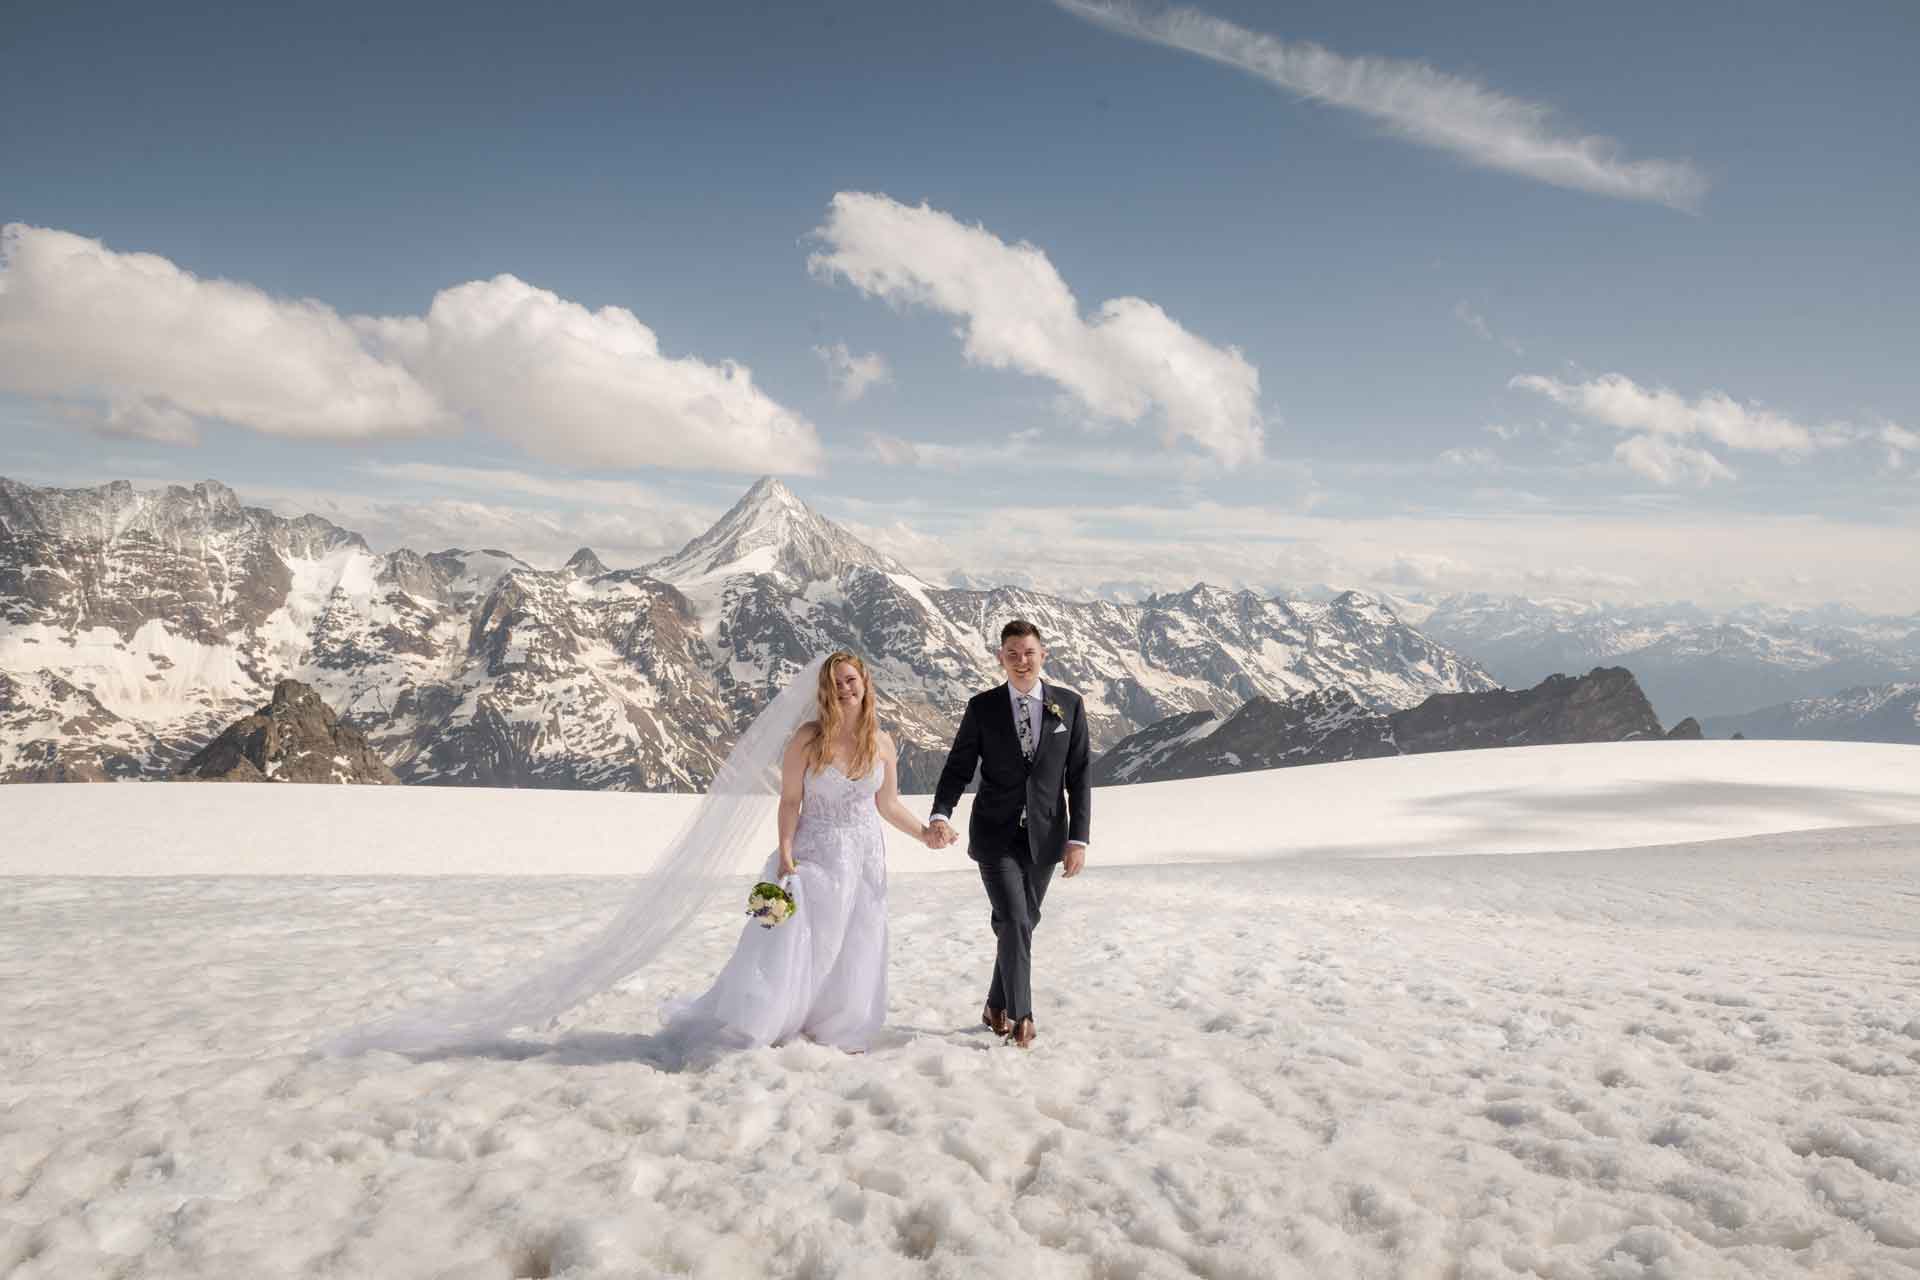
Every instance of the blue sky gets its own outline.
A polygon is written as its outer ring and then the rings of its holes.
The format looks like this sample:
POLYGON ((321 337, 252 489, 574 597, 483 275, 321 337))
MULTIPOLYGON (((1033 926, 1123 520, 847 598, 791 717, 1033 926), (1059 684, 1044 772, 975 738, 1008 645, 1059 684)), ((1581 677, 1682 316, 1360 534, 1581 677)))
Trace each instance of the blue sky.
POLYGON ((596 6, 336 6, 323 10, 41 5, 12 17, 0 94, 0 222, 11 224, 0 301, 0 473, 45 483, 224 479, 256 502, 325 514, 387 546, 497 545, 546 564, 589 542, 611 563, 641 563, 703 526, 763 470, 930 577, 1023 580, 1062 590, 1309 583, 1919 610, 1920 351, 1920 166, 1913 161, 1920 12, 1906 3, 1475 6, 1220 3, 1190 9, 1040 0, 970 5, 596 6))

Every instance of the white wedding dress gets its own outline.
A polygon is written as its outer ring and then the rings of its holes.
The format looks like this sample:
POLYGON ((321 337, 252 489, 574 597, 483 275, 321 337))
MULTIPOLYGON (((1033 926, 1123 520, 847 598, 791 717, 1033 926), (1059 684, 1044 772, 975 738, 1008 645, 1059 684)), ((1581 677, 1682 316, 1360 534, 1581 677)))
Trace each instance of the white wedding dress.
MULTIPOLYGON (((805 775, 802 807, 792 845, 796 872, 789 886, 798 907, 793 917, 771 929, 749 921, 732 955, 709 990, 694 999, 670 1001, 663 1011, 663 1033, 687 1044, 741 1049, 777 1044, 799 1036, 848 1051, 864 1051, 883 1022, 887 1000, 888 933, 883 829, 875 801, 884 777, 884 763, 878 759, 865 777, 852 780, 833 763, 805 775)), ((772 881, 779 867, 777 851, 761 872, 772 881)))

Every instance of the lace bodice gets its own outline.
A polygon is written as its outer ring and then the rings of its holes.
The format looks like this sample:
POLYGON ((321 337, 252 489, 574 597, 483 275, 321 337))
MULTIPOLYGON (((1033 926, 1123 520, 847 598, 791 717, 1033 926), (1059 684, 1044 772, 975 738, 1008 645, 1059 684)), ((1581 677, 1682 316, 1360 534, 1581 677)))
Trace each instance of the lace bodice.
POLYGON ((807 771, 803 783, 803 798, 799 834, 811 827, 844 828, 879 824, 879 817, 874 801, 884 776, 884 763, 877 758, 867 775, 859 779, 850 778, 836 765, 830 764, 818 771, 807 771))

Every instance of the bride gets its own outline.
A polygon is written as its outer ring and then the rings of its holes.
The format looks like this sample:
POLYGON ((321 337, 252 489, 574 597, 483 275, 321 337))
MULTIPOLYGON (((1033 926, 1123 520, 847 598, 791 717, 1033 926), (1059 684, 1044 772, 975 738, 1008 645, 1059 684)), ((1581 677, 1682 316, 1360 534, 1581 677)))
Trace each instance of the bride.
POLYGON ((896 745, 877 725, 872 684, 860 657, 839 650, 825 658, 817 677, 816 718, 800 726, 786 747, 780 770, 779 847, 762 872, 789 885, 798 909, 785 923, 769 930, 749 921, 715 983, 698 998, 669 1002, 662 1017, 667 1035, 736 1047, 765 1046, 800 1036, 849 1051, 864 1051, 885 1018, 888 939, 885 852, 881 820, 926 843, 931 832, 898 799, 896 745))
POLYGON ((332 1056, 364 1052, 439 1053, 492 1044, 516 1028, 552 1029, 557 1018, 595 995, 623 986, 678 940, 720 895, 740 890, 744 856, 760 844, 777 812, 779 841, 761 876, 791 875, 798 911, 770 932, 750 923, 713 987, 697 999, 669 1003, 665 1019, 674 1039, 719 1046, 768 1044, 800 1034, 850 1050, 864 1047, 884 1017, 887 938, 882 818, 925 842, 929 832, 898 801, 895 743, 875 723, 875 694, 864 663, 851 652, 835 651, 804 668, 741 735, 692 816, 629 891, 625 904, 591 937, 544 957, 514 981, 484 983, 437 1005, 394 1012, 329 1038, 319 1048, 332 1056))

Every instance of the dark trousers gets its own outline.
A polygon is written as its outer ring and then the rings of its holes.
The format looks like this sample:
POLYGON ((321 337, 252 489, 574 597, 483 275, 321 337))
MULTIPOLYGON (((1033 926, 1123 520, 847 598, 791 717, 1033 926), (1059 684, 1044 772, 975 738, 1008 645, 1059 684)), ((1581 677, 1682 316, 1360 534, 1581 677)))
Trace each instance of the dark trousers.
POLYGON ((1031 989, 1032 935, 1041 918, 1041 905, 1057 863, 1038 865, 1024 851, 983 854, 977 861, 992 909, 991 924, 997 940, 996 962, 986 1004, 1005 1011, 1012 1020, 1032 1016, 1031 989))

